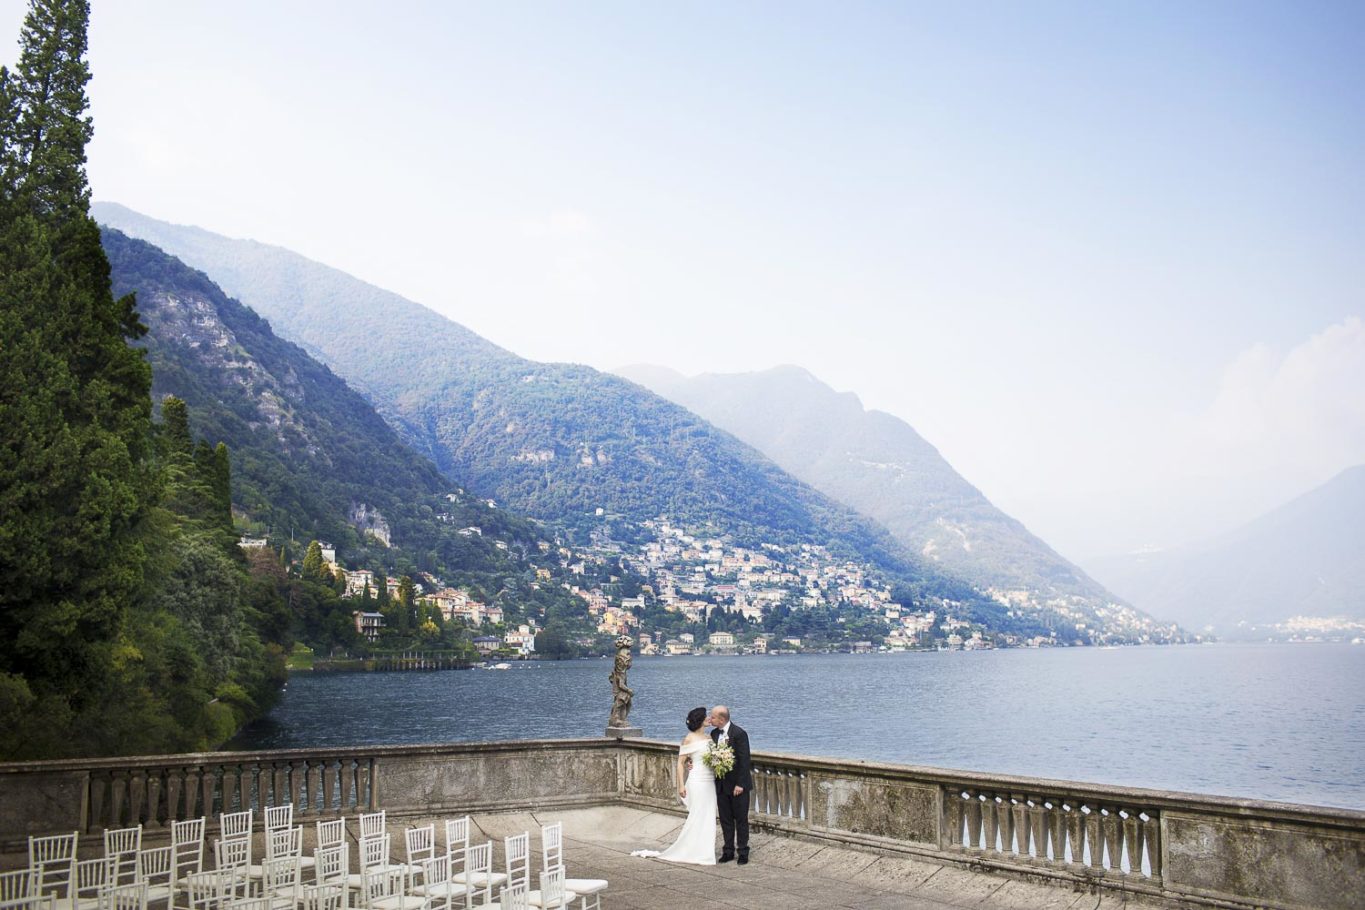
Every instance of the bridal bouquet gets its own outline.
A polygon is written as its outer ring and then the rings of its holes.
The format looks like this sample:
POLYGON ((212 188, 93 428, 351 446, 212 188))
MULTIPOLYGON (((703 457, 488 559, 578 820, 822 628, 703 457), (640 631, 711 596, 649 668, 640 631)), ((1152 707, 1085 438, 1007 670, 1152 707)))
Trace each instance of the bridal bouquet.
POLYGON ((733 770, 735 759, 734 751, 728 743, 715 742, 710 745, 702 758, 703 762, 713 773, 718 779, 733 770))

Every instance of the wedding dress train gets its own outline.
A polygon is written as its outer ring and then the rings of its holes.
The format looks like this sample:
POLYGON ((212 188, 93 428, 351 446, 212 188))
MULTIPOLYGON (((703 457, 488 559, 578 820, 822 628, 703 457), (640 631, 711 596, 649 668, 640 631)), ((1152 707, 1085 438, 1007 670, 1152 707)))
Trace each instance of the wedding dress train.
POLYGON ((716 865, 715 847, 717 826, 717 800, 714 775, 701 759, 710 743, 704 740, 681 746, 678 754, 691 757, 691 768, 685 781, 686 797, 684 801, 688 811, 686 820, 675 842, 664 851, 638 850, 633 852, 632 856, 655 857, 674 862, 705 865, 716 865))

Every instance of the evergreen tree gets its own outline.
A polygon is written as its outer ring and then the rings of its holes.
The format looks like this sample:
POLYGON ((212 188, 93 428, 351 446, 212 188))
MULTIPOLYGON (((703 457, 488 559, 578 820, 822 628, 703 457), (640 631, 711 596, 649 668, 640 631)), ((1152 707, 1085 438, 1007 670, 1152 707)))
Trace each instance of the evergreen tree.
POLYGON ((414 626, 415 615, 415 586, 410 576, 404 574, 400 580, 398 591, 398 609, 397 613, 398 623, 398 631, 405 635, 411 632, 414 626))
POLYGON ((169 455, 179 455, 188 456, 194 451, 188 417, 188 408, 184 401, 172 395, 167 395, 162 402, 162 434, 165 452, 169 455))
MULTIPOLYGON (((0 570, 7 583, 0 591, 0 673, 34 714, 45 714, 49 730, 98 709, 119 683, 127 610, 142 592, 145 551, 138 530, 157 492, 150 457, 150 370, 142 352, 126 343, 144 334, 131 296, 115 300, 97 226, 89 217, 84 161, 91 128, 85 89, 89 74, 84 60, 89 5, 81 0, 33 0, 24 24, 18 67, 0 80, 0 346, 0 434, 0 570)), ((23 723, 9 711, 0 711, 0 726, 23 723)))
POLYGON ((301 568, 302 577, 311 581, 322 581, 325 572, 327 572, 322 556, 320 543, 316 540, 312 540, 306 551, 301 568))

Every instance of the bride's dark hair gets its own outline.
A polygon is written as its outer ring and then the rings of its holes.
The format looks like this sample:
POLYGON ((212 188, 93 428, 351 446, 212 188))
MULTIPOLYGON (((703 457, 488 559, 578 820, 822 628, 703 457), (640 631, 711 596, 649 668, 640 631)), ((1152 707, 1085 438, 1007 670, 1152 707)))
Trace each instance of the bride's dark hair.
POLYGON ((698 707, 691 710, 687 715, 686 724, 689 731, 694 732, 703 726, 706 717, 708 713, 706 707, 698 707))

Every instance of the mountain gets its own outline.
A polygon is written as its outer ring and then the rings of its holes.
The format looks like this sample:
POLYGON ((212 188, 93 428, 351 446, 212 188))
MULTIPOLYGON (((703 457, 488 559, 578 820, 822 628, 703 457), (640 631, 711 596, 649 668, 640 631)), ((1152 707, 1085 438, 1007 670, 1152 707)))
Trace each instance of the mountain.
POLYGON ((351 565, 399 567, 440 573, 453 583, 484 581, 492 574, 524 570, 516 555, 534 546, 543 535, 537 526, 457 489, 431 462, 409 449, 366 399, 296 345, 279 338, 264 319, 220 290, 209 278, 149 244, 106 227, 102 237, 117 295, 135 291, 139 315, 149 330, 144 342, 153 371, 153 401, 171 393, 187 403, 193 434, 229 447, 232 465, 232 505, 240 523, 264 537, 330 540, 351 565), (457 529, 478 526, 483 534, 460 535, 457 529))
POLYGON ((896 600, 945 609, 949 614, 992 630, 1059 640, 1165 640, 1175 633, 1124 605, 1099 605, 1072 597, 1039 607, 985 594, 934 560, 908 549, 881 525, 793 477, 752 447, 692 412, 626 379, 578 365, 539 363, 520 358, 424 307, 284 249, 151 219, 116 204, 100 203, 93 210, 100 221, 156 244, 204 271, 229 292, 266 317, 281 334, 301 345, 367 398, 407 442, 470 490, 528 516, 556 523, 570 543, 609 547, 615 542, 636 546, 667 522, 742 547, 827 548, 832 557, 872 567, 892 589, 896 600))
POLYGON ((100 222, 150 241, 206 273, 367 396, 404 439, 473 491, 535 518, 553 521, 584 536, 602 523, 597 514, 635 524, 661 516, 753 544, 819 544, 876 566, 921 591, 970 601, 980 599, 967 584, 908 553, 884 528, 794 479, 757 452, 683 408, 624 379, 579 365, 538 363, 518 357, 429 309, 291 252, 251 241, 234 240, 197 228, 167 224, 110 203, 98 203, 93 212, 100 222))
POLYGON ((1343 471, 1330 481, 1231 532, 1197 545, 1177 549, 1139 553, 1091 561, 1090 569, 1116 591, 1160 616, 1169 617, 1192 629, 1210 626, 1224 632, 1240 624, 1273 625, 1298 616, 1365 621, 1365 464, 1343 471))
POLYGON ((857 395, 837 392, 800 366, 782 366, 765 371, 733 374, 703 374, 691 377, 657 366, 629 366, 616 371, 694 412, 758 449, 790 473, 831 497, 880 522, 913 551, 980 586, 1010 592, 1039 604, 1058 597, 1078 597, 1092 605, 1112 603, 1118 599, 997 507, 955 471, 945 459, 907 423, 887 413, 865 410, 857 395))

